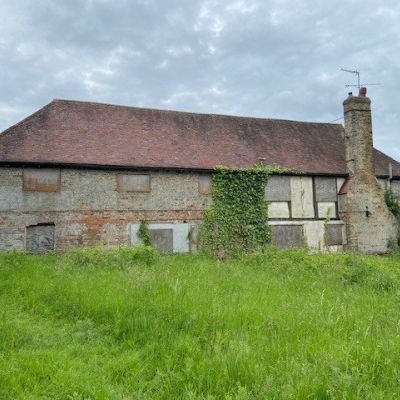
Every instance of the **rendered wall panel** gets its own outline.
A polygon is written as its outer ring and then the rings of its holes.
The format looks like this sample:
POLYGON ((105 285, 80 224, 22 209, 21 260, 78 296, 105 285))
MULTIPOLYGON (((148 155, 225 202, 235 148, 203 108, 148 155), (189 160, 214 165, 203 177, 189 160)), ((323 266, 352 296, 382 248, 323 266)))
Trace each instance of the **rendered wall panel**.
POLYGON ((271 202, 268 206, 268 217, 271 218, 289 218, 290 216, 289 207, 289 203, 287 202, 271 202))
POLYGON ((295 218, 313 218, 315 217, 313 197, 313 185, 311 177, 291 177, 291 183, 292 217, 295 218))
POLYGON ((318 206, 318 217, 326 219, 327 218, 335 218, 337 217, 336 212, 336 203, 334 202, 319 202, 317 206, 318 206))
POLYGON ((339 193, 342 187, 345 182, 345 178, 341 177, 340 177, 336 179, 337 187, 337 193, 339 193))

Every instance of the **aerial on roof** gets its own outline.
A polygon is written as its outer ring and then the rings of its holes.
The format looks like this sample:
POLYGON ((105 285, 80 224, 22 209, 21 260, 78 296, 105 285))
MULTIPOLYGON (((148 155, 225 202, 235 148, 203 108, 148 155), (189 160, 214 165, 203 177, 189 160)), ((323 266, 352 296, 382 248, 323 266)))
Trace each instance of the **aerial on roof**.
MULTIPOLYGON (((302 173, 346 175, 345 148, 342 136, 343 127, 339 124, 318 123, 194 113, 149 109, 67 100, 54 100, 40 110, 0 134, 0 164, 28 163, 106 166, 137 168, 169 168, 209 170, 218 165, 245 167, 252 166, 261 158, 269 165, 279 165, 302 173)), ((375 159, 376 175, 387 176, 391 163, 394 176, 400 177, 400 163, 375 149, 375 159)))

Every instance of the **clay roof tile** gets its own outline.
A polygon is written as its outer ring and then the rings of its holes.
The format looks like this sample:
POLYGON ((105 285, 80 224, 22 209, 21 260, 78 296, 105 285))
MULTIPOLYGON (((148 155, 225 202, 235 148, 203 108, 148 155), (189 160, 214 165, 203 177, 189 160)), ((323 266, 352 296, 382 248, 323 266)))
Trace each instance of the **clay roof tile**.
MULTIPOLYGON (((346 175, 344 142, 342 135, 343 127, 338 124, 320 123, 181 112, 66 100, 54 100, 27 118, 0 134, 0 162, 22 162, 96 165, 125 167, 211 169, 218 165, 245 167, 254 165, 259 158, 264 158, 266 164, 283 166, 304 173, 346 175)), ((400 163, 375 149, 376 175, 388 175, 388 163, 392 164, 393 174, 400 177, 400 163)))

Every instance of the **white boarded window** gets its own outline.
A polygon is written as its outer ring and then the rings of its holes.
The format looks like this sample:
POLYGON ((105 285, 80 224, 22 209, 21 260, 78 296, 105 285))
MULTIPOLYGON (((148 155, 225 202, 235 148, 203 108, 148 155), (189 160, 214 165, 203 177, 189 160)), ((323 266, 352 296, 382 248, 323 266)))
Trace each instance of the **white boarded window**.
POLYGON ((119 192, 150 192, 151 188, 150 175, 148 174, 117 174, 117 187, 119 192))
POLYGON ((204 194, 206 195, 211 194, 212 188, 211 179, 211 175, 207 175, 203 174, 205 175, 199 175, 198 180, 198 187, 199 193, 204 194))
POLYGON ((44 168, 42 169, 24 169, 23 174, 23 190, 26 191, 51 192, 59 192, 61 184, 61 176, 60 169, 52 169, 44 168))

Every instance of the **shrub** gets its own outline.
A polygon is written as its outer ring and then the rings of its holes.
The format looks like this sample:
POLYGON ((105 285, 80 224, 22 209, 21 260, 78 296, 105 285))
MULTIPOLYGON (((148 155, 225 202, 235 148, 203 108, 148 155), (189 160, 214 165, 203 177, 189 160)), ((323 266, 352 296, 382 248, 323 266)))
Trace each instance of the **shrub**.
POLYGON ((387 189, 385 192, 385 201, 388 207, 393 214, 396 218, 396 219, 400 221, 400 202, 391 189, 387 189))
POLYGON ((150 231, 148 227, 148 222, 147 220, 144 220, 140 221, 139 229, 137 234, 139 239, 140 239, 142 244, 146 246, 151 246, 151 238, 150 231))
POLYGON ((385 200, 386 204, 397 220, 399 225, 398 234, 397 233, 397 238, 390 240, 388 244, 388 248, 392 250, 397 250, 400 245, 400 201, 395 195, 391 189, 387 189, 385 192, 385 200))
POLYGON ((342 281, 344 285, 361 285, 376 290, 390 291, 399 287, 399 275, 392 270, 381 268, 376 261, 372 263, 370 258, 361 255, 350 253, 345 256, 345 267, 342 273, 342 281))

